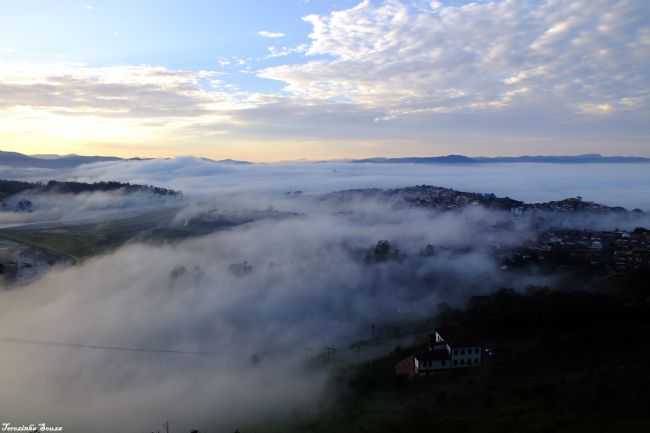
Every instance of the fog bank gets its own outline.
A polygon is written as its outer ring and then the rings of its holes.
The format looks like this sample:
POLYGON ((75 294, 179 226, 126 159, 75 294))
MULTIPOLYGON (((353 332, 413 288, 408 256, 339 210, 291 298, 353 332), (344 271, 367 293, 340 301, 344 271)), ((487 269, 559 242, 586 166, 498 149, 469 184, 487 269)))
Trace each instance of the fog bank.
POLYGON ((440 214, 418 209, 396 209, 382 203, 354 203, 342 208, 323 207, 308 200, 293 201, 295 216, 262 221, 173 245, 128 245, 109 255, 93 258, 73 267, 53 271, 30 285, 0 293, 0 326, 2 337, 116 347, 174 350, 208 353, 204 355, 115 351, 82 348, 2 343, 5 354, 0 362, 0 404, 15 422, 34 422, 34 418, 60 423, 73 431, 114 431, 118 419, 122 431, 152 431, 169 418, 179 431, 208 427, 231 431, 240 426, 317 407, 328 371, 326 363, 309 369, 304 364, 328 347, 345 349, 351 342, 371 337, 371 327, 431 317, 440 302, 460 303, 473 294, 487 293, 501 286, 520 287, 549 281, 502 272, 489 251, 496 242, 515 245, 530 236, 526 225, 505 231, 496 228, 504 216, 479 209, 468 209, 458 214, 440 214), (400 253, 385 260, 367 256, 379 240, 387 239, 400 253), (421 255, 426 244, 437 245, 435 255, 421 255))
POLYGON ((529 202, 557 200, 574 196, 609 205, 650 210, 650 172, 648 164, 401 164, 321 163, 300 162, 290 163, 239 165, 212 162, 195 158, 182 157, 164 160, 110 162, 84 165, 72 170, 24 170, 0 167, 0 178, 78 180, 82 181, 115 180, 157 185, 181 190, 187 194, 264 191, 281 192, 299 190, 307 192, 328 192, 352 188, 391 188, 422 184, 427 184, 474 192, 493 193, 529 202))
MULTIPOLYGON (((266 209, 278 215, 175 244, 129 244, 109 254, 49 272, 45 277, 22 287, 0 293, 0 337, 45 342, 137 349, 141 352, 81 347, 2 343, 3 355, 0 359, 0 405, 14 423, 46 422, 65 426, 67 431, 156 431, 166 419, 174 423, 174 431, 207 430, 233 431, 248 423, 259 423, 276 416, 290 416, 318 406, 329 371, 328 364, 306 365, 327 347, 346 348, 353 341, 372 337, 371 329, 430 318, 440 303, 460 304, 473 295, 489 293, 500 287, 524 288, 529 285, 552 284, 553 278, 522 275, 501 270, 494 249, 519 246, 533 235, 528 220, 472 206, 446 213, 370 200, 336 203, 320 200, 318 194, 343 189, 431 184, 463 190, 494 193, 528 201, 554 200, 576 195, 606 204, 650 208, 646 166, 587 165, 529 165, 449 166, 306 163, 255 165, 217 164, 191 157, 166 160, 90 164, 68 172, 10 171, 15 177, 32 180, 124 181, 162 186, 184 191, 185 197, 176 224, 207 213, 243 216, 266 209), (392 247, 387 253, 376 246, 385 239, 392 247), (151 349, 194 353, 147 352, 151 349)), ((149 203, 139 197, 81 195, 73 199, 53 195, 41 197, 37 205, 59 217, 144 207, 149 203)))

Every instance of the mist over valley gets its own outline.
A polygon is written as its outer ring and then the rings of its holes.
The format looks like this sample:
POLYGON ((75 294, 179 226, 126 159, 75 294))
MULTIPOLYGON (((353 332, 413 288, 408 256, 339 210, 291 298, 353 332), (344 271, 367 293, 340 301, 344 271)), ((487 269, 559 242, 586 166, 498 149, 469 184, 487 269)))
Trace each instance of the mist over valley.
MULTIPOLYGON (((417 184, 424 179, 460 184, 501 179, 512 169, 497 166, 459 175, 447 166, 407 167, 395 165, 386 176, 372 166, 344 163, 247 165, 217 164, 190 157, 165 160, 93 163, 46 180, 51 173, 26 171, 17 176, 25 181, 3 181, 0 237, 3 250, 2 341, 11 348, 2 359, 2 406, 26 422, 36 415, 80 429, 92 424, 108 410, 137 431, 169 417, 183 429, 216 423, 224 430, 243 425, 251 428, 292 418, 309 420, 336 397, 330 382, 342 365, 359 365, 425 333, 441 308, 461 308, 475 296, 489 296, 505 286, 523 294, 533 286, 592 291, 596 280, 625 272, 636 272, 648 266, 648 213, 616 206, 621 200, 598 188, 598 175, 615 169, 605 165, 571 177, 586 182, 571 186, 610 200, 600 204, 562 194, 553 201, 530 203, 486 192, 463 192, 443 187, 417 184), (644 237, 642 255, 621 263, 619 242, 644 237), (22 393, 23 388, 38 388, 38 394, 22 393)), ((539 166, 527 166, 527 180, 547 179, 550 184, 523 196, 546 197, 567 181, 539 166)), ((644 203, 643 190, 630 191, 623 202, 644 203)), ((628 170, 631 181, 648 173, 628 170)))

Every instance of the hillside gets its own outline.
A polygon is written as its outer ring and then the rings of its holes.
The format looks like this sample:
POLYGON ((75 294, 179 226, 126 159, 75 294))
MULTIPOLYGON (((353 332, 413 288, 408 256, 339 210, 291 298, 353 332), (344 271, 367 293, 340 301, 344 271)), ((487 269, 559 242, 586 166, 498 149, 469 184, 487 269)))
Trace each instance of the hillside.
POLYGON ((48 193, 67 194, 74 194, 98 192, 107 192, 120 191, 127 194, 132 193, 144 192, 164 196, 173 196, 180 195, 180 192, 160 187, 111 181, 90 183, 51 180, 46 183, 36 183, 8 180, 0 180, 0 200, 4 199, 16 194, 28 192, 32 194, 44 194, 48 193))
POLYGON ((398 206, 408 206, 428 208, 440 210, 450 210, 462 208, 468 206, 481 206, 488 209, 495 209, 518 213, 537 211, 580 213, 594 213, 605 214, 609 213, 624 214, 629 211, 620 207, 611 207, 593 202, 585 201, 578 197, 556 201, 536 203, 527 203, 507 197, 500 197, 490 193, 486 194, 460 191, 447 188, 428 185, 419 185, 417 186, 393 189, 364 189, 346 190, 327 194, 321 198, 325 202, 343 204, 361 200, 375 200, 388 202, 398 206))
MULTIPOLYGON (((344 367, 334 367, 338 372, 330 384, 330 392, 317 415, 305 414, 274 428, 251 426, 249 432, 294 432, 309 431, 313 433, 405 433, 414 431, 522 433, 549 432, 593 432, 646 431, 650 426, 645 405, 650 398, 648 377, 644 361, 650 353, 650 346, 645 337, 650 330, 648 291, 643 285, 649 276, 647 272, 631 274, 621 280, 609 281, 597 293, 532 287, 527 294, 504 289, 492 295, 473 297, 462 310, 440 305, 438 314, 411 329, 416 343, 397 347, 374 360, 344 367), (401 360, 420 349, 425 333, 433 328, 454 329, 484 343, 495 355, 480 368, 448 371, 410 380, 396 377, 394 367, 401 360)), ((379 335, 378 340, 389 337, 379 335)))

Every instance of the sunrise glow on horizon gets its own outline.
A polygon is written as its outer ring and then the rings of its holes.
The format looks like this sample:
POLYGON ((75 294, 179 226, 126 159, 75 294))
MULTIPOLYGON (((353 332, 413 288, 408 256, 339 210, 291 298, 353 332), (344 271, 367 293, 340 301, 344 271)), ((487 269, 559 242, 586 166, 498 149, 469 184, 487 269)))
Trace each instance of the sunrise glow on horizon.
POLYGON ((568 4, 556 0, 432 1, 291 0, 282 8, 273 1, 216 2, 204 0, 182 2, 148 0, 139 2, 76 1, 42 2, 30 0, 6 5, 0 28, 0 149, 30 154, 66 154, 162 157, 185 155, 265 161, 354 158, 377 156, 571 154, 591 153, 650 156, 648 121, 650 117, 650 4, 644 0, 579 0, 568 4))

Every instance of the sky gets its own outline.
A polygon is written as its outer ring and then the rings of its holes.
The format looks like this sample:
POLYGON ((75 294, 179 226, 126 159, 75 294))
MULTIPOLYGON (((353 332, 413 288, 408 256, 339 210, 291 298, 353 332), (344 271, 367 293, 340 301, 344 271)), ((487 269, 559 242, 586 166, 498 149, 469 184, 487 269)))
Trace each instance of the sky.
POLYGON ((650 155, 650 3, 645 0, 532 0, 454 1, 395 0, 171 1, 73 0, 45 1, 26 0, 4 4, 0 24, 0 149, 35 154, 67 153, 130 156, 173 156, 186 155, 266 161, 450 154, 496 155, 592 153, 650 155))

